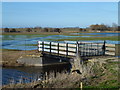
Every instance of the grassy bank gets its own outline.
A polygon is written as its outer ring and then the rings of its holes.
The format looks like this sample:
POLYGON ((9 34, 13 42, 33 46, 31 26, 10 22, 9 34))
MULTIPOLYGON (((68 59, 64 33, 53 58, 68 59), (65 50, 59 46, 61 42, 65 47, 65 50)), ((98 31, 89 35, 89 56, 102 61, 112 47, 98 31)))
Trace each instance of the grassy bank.
POLYGON ((83 85, 83 88, 89 89, 87 88, 96 89, 101 89, 105 88, 105 89, 109 88, 113 89, 118 88, 119 84, 118 79, 118 63, 117 58, 107 57, 108 58, 104 57, 104 58, 101 57, 97 58, 99 57, 93 59, 95 60, 91 62, 87 62, 87 64, 84 64, 84 72, 82 74, 72 73, 69 74, 65 72, 59 73, 56 74, 56 77, 54 77, 54 72, 52 73, 50 73, 49 78, 47 75, 46 80, 42 81, 33 81, 35 82, 25 84, 25 83, 13 84, 7 85, 2 87, 5 88, 78 88, 79 90, 81 81, 83 85))
MULTIPOLYGON (((120 37, 120 36, 111 36, 107 37, 78 37, 66 39, 58 39, 54 41, 62 41, 66 40, 71 41, 84 40, 108 40, 119 41, 118 37, 119 39, 120 37)), ((47 40, 52 40, 50 39, 49 39, 47 40)))

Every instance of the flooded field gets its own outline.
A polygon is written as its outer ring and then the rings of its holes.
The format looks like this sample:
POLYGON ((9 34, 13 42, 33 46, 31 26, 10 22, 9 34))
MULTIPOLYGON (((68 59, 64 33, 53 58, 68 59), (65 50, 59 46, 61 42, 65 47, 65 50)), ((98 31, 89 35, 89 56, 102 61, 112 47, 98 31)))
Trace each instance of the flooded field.
MULTIPOLYGON (((114 36, 118 36, 120 33, 71 33, 71 37, 70 35, 4 35, 0 36, 1 39, 2 37, 2 48, 5 49, 9 49, 24 50, 36 50, 37 48, 37 41, 51 41, 62 42, 66 42, 73 43, 76 41, 67 41, 63 39, 65 39, 75 38, 75 37, 79 38, 84 37, 88 38, 88 40, 82 40, 80 41, 95 42, 101 42, 104 40, 89 40, 90 37, 106 37, 107 35, 107 37, 111 36, 109 37, 114 36), (60 41, 58 40, 62 39, 64 40, 60 41)), ((106 43, 115 44, 116 44, 120 43, 120 41, 106 40, 106 43)))

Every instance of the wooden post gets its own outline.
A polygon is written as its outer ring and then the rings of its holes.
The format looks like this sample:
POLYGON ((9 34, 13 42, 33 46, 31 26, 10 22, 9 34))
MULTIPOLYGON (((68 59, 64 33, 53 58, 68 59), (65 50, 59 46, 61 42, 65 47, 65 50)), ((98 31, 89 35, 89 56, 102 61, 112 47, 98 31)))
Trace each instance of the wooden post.
POLYGON ((105 44, 106 42, 105 40, 102 48, 103 54, 104 56, 105 54, 106 48, 105 44))
POLYGON ((87 56, 89 56, 89 43, 87 43, 87 56))
POLYGON ((82 62, 81 59, 80 53, 81 53, 79 49, 79 43, 77 41, 76 48, 76 58, 80 60, 80 62, 82 62))
MULTIPOLYGON (((120 44, 115 44, 115 56, 119 56, 120 56, 120 49, 119 51, 120 47, 120 44)), ((120 58, 120 57, 119 57, 119 58, 120 58)))
POLYGON ((86 56, 86 51, 85 53, 86 49, 86 44, 84 42, 84 56, 86 56))
POLYGON ((50 43, 50 55, 51 53, 51 41, 50 43))
POLYGON ((58 50, 58 56, 59 54, 59 42, 57 46, 58 50))
POLYGON ((96 46, 97 48, 96 44, 96 42, 94 47, 95 49, 95 57, 97 55, 96 52, 97 51, 96 46))
POLYGON ((89 43, 87 43, 87 56, 89 56, 89 43))
POLYGON ((44 52, 44 42, 42 42, 42 55, 44 52))
MULTIPOLYGON (((79 53, 81 49, 81 48, 80 44, 81 46, 81 42, 78 42, 79 44, 78 48, 79 46, 79 53)), ((82 53, 80 53, 80 56, 82 56, 82 53)))
POLYGON ((94 52, 94 57, 96 54, 96 50, 94 46, 94 42, 93 44, 94 52))
POLYGON ((68 43, 66 43, 66 58, 68 55, 68 43))
POLYGON ((92 50, 92 42, 91 45, 91 57, 93 55, 92 50))
POLYGON ((98 46, 99 44, 97 42, 97 55, 99 55, 99 47, 98 46))
POLYGON ((76 55, 78 51, 78 40, 76 43, 76 55))
POLYGON ((83 86, 83 84, 84 83, 80 82, 80 86, 81 90, 82 90, 83 86))
POLYGON ((38 53, 40 50, 40 41, 38 41, 38 53))

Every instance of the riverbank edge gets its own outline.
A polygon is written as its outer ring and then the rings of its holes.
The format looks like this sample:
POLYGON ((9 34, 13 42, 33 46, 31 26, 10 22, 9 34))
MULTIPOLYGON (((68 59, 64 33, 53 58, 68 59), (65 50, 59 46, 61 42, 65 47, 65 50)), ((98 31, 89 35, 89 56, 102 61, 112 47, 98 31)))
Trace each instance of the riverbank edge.
MULTIPOLYGON (((23 84, 18 84, 14 85, 16 84, 6 85, 2 87, 5 88, 17 88, 15 87, 19 88, 24 87, 28 85, 28 86, 31 85, 31 87, 26 87, 29 88, 34 88, 42 85, 41 89, 42 88, 46 88, 43 86, 46 85, 48 82, 48 80, 43 80, 45 81, 36 81, 31 83, 23 84), (17 86, 22 86, 20 87, 17 86)), ((116 63, 118 62, 118 58, 109 56, 107 57, 102 57, 96 58, 98 57, 94 58, 93 58, 89 60, 88 61, 92 63, 100 60, 104 62, 104 61, 116 63)), ((85 86, 83 87, 87 89, 88 88, 94 88, 92 89, 98 88, 98 89, 102 87, 97 86, 99 87, 95 86, 85 86)), ((105 86, 101 88, 106 88, 104 89, 108 88, 112 88, 115 89, 116 88, 120 88, 117 86, 113 86, 109 87, 105 86)), ((70 75, 76 76, 80 74, 75 73, 73 74, 70 75)), ((120 63, 119 61, 118 65, 120 63)), ((112 68, 111 67, 111 69, 112 69, 112 68)), ((61 74, 61 76, 62 76, 62 75, 61 74)), ((119 79, 119 78, 118 77, 118 79, 119 79)), ((78 86, 77 85, 77 87, 78 87, 78 86)), ((51 87, 50 86, 50 88, 51 88, 51 87)), ((62 87, 61 86, 61 88, 62 88, 62 87)))

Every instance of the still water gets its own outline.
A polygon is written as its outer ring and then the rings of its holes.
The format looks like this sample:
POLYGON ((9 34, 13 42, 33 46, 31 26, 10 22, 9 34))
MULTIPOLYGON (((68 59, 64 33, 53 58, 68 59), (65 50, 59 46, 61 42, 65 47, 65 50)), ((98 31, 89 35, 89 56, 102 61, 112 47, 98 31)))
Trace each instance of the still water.
POLYGON ((54 74, 58 72, 61 73, 59 72, 65 71, 69 72, 70 70, 70 64, 62 64, 64 65, 60 64, 62 65, 54 65, 50 66, 38 67, 40 66, 36 67, 8 67, 2 68, 2 85, 4 85, 12 83, 18 83, 22 82, 23 83, 27 83, 38 80, 38 78, 42 80, 46 72, 49 74, 50 72, 54 72, 54 74))

